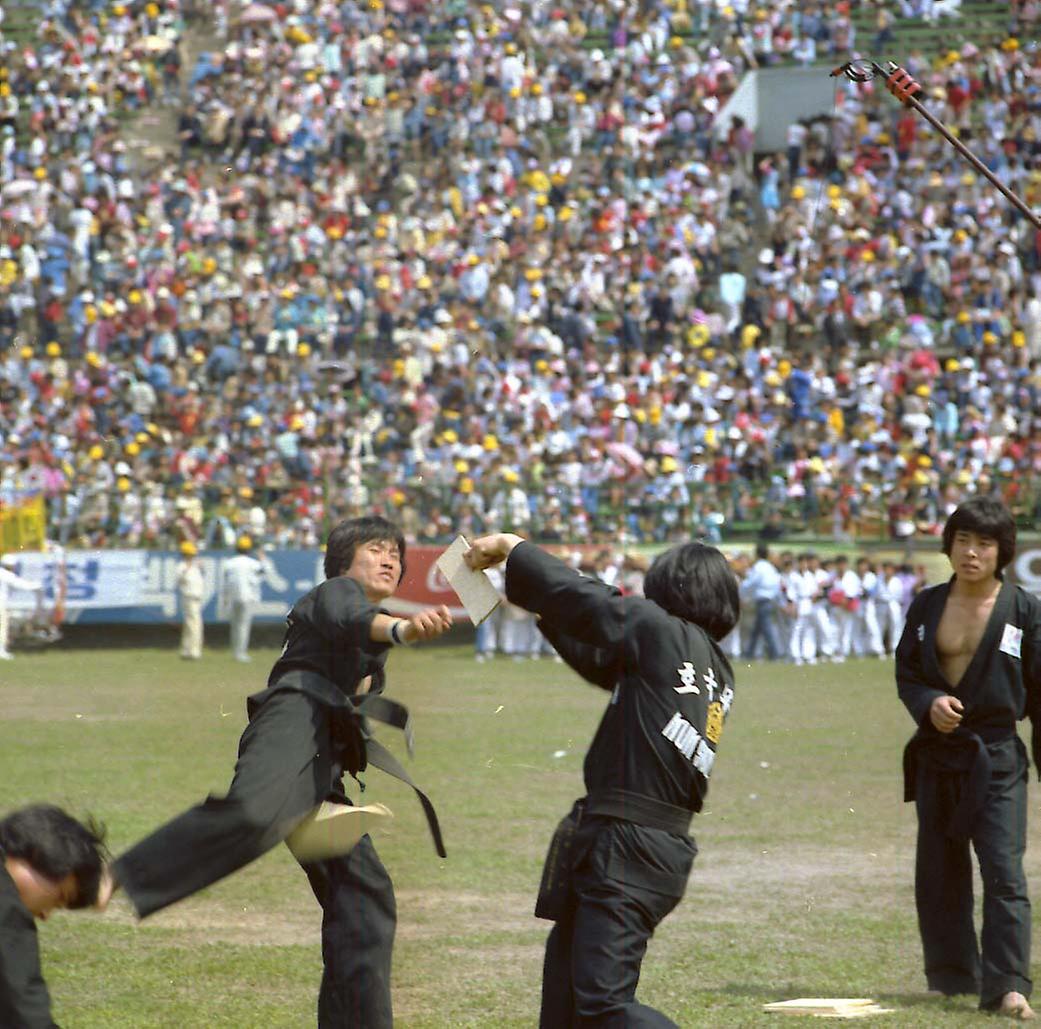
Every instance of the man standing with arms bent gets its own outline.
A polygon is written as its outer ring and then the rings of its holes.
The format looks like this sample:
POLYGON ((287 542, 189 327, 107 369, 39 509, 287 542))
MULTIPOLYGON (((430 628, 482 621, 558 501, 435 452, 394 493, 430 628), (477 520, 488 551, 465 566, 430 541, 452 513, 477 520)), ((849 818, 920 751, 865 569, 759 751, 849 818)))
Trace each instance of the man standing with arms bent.
POLYGON ((978 496, 963 503, 951 515, 943 531, 943 548, 955 573, 948 582, 922 591, 912 603, 895 657, 898 694, 919 727, 904 752, 905 800, 915 799, 919 824, 916 863, 916 902, 929 988, 944 994, 980 993, 980 1008, 1018 1019, 1032 1019, 1030 965, 1031 919, 1023 862, 1026 840, 1027 753, 1016 731, 1016 721, 1029 714, 1033 729, 1033 754, 1036 767, 1041 739, 1041 601, 1003 579, 1003 571, 1015 554, 1016 528, 1008 509, 998 500, 978 496), (979 946, 974 928, 970 840, 978 858, 983 886, 983 927, 979 946))

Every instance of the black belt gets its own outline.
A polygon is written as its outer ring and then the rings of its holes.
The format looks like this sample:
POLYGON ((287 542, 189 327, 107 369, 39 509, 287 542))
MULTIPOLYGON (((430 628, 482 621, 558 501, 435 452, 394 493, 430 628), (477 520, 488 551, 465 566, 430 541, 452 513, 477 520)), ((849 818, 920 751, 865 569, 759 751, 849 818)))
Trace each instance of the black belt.
POLYGON ((584 816, 597 815, 610 817, 684 836, 688 835, 693 812, 689 810, 643 795, 615 788, 593 792, 585 798, 583 812, 584 816))
MULTIPOLYGON (((409 711, 404 705, 378 694, 346 695, 333 684, 316 673, 292 670, 280 678, 276 684, 264 693, 285 689, 304 693, 316 701, 335 710, 351 710, 362 719, 371 718, 399 729, 403 732, 409 756, 413 754, 414 742, 409 711)), ((413 788, 422 806, 437 853, 443 858, 447 857, 435 809, 426 794, 419 788, 399 761, 368 733, 363 731, 362 736, 365 746, 367 760, 374 766, 406 783, 413 788)), ((247 700, 247 709, 252 718, 259 694, 247 700)))

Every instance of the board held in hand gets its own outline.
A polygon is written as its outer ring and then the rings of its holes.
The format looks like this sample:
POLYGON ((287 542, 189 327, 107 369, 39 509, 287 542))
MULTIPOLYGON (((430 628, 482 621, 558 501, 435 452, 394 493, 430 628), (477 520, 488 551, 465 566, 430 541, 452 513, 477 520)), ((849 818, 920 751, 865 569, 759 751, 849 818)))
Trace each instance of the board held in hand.
POLYGON ((465 538, 459 535, 437 560, 437 567, 458 596, 474 625, 479 625, 494 611, 501 601, 501 595, 484 572, 470 569, 465 563, 463 555, 471 548, 465 538))

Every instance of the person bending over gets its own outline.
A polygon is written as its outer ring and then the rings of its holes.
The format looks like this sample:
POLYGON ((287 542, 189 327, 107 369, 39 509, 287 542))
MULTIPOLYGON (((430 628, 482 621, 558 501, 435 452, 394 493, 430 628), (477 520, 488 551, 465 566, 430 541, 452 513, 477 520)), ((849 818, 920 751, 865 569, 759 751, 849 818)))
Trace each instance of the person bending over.
POLYGON ((54 805, 36 804, 12 812, 0 820, 0 1026, 22 1029, 55 1029, 49 993, 42 975, 35 920, 45 921, 53 910, 89 908, 95 904, 107 854, 104 844, 104 830, 89 819, 86 825, 54 805))
POLYGON ((535 914, 555 922, 546 944, 540 1022, 543 1029, 564 1029, 569 1026, 676 1026, 670 1019, 635 999, 642 960, 654 929, 682 898, 697 848, 689 833, 692 814, 702 809, 724 724, 734 698, 734 675, 718 643, 738 622, 740 603, 736 578, 722 553, 700 543, 680 544, 656 558, 644 578, 644 596, 623 596, 617 588, 582 575, 518 535, 496 534, 477 539, 465 559, 472 569, 482 569, 504 562, 507 599, 539 616, 538 627, 566 662, 585 679, 609 692, 611 699, 584 761, 585 797, 578 800, 555 834, 547 860, 535 914))

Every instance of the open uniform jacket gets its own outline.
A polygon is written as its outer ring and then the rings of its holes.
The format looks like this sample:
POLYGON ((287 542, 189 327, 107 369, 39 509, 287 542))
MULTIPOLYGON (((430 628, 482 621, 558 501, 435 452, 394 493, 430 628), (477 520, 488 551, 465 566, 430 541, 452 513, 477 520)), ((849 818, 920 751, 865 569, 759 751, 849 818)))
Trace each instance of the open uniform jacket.
MULTIPOLYGON (((373 618, 383 610, 367 598, 360 583, 346 576, 336 576, 321 583, 297 601, 287 617, 287 627, 281 655, 272 668, 268 682, 268 690, 280 688, 280 683, 290 671, 313 672, 335 687, 340 694, 347 696, 354 694, 359 683, 367 676, 372 675, 371 693, 381 693, 384 687, 384 666, 390 645, 369 639, 373 618)), ((266 691, 252 698, 255 703, 266 696, 266 691)), ((319 699, 335 700, 335 693, 328 697, 319 699)))
POLYGON ((5 868, 0 851, 0 1025, 6 1029, 58 1029, 52 1018, 49 993, 41 971, 35 919, 21 899, 14 882, 5 868))
POLYGON ((920 754, 953 770, 969 772, 976 805, 981 804, 989 774, 985 744, 1007 740, 1016 734, 1015 723, 1026 715, 1032 719, 1032 749, 1035 767, 1041 766, 1041 600, 1007 581, 1000 589, 975 655, 958 684, 948 683, 941 669, 935 643, 937 630, 953 580, 921 591, 910 604, 903 633, 896 651, 896 674, 898 693, 919 728, 905 752, 905 800, 913 799, 915 767, 920 754), (953 733, 941 734, 932 724, 929 713, 935 699, 946 694, 957 696, 964 706, 962 722, 953 733))
POLYGON ((698 626, 672 615, 647 598, 622 595, 618 589, 579 574, 531 543, 520 543, 512 551, 506 565, 505 591, 509 600, 541 616, 539 628, 567 663, 589 682, 611 692, 611 699, 584 761, 584 780, 589 795, 605 789, 621 789, 696 812, 702 808, 720 736, 735 693, 732 668, 717 644, 698 626))

